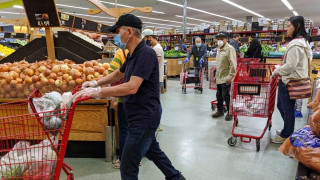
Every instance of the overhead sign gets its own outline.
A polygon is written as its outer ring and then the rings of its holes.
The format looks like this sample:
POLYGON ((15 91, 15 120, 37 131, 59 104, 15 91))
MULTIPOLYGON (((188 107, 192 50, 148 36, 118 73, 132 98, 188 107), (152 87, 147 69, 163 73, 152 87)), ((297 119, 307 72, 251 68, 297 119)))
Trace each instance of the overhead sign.
POLYGON ((28 19, 29 23, 31 27, 60 27, 60 21, 58 15, 58 14, 54 0, 46 0, 44 3, 44 0, 23 0, 23 2, 28 19))

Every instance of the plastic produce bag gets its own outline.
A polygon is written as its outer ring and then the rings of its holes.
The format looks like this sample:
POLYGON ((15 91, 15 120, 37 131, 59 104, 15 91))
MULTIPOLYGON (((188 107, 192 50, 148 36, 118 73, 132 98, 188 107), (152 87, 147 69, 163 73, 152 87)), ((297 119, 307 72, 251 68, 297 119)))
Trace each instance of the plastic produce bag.
POLYGON ((1 158, 0 165, 0 177, 4 178, 19 177, 20 177, 25 170, 28 166, 28 160, 31 159, 31 156, 28 156, 28 149, 30 146, 29 142, 21 141, 17 143, 16 143, 12 150, 4 156, 1 158))
POLYGON ((43 97, 44 98, 52 100, 56 106, 60 107, 60 105, 62 102, 62 97, 60 93, 55 91, 54 91, 50 93, 46 93, 43 97))
POLYGON ((320 137, 320 110, 317 110, 317 111, 313 113, 309 120, 310 126, 311 129, 313 133, 319 137, 320 137))
MULTIPOLYGON (((33 104, 35 108, 37 114, 38 112, 40 116, 44 116, 43 115, 41 112, 51 111, 55 110, 56 106, 52 100, 45 98, 33 98, 33 104)), ((34 113, 30 106, 30 104, 28 104, 28 107, 29 113, 33 114, 34 113)))
POLYGON ((319 172, 320 172, 320 138, 313 134, 311 130, 310 126, 304 126, 306 127, 300 129, 296 132, 295 132, 288 138, 286 140, 280 147, 279 149, 284 155, 289 156, 299 161, 307 167, 315 170, 319 172))
POLYGON ((53 151, 51 147, 58 144, 58 138, 52 137, 51 136, 51 140, 47 139, 42 141, 38 144, 30 146, 29 142, 21 141, 15 144, 15 145, 11 151, 1 158, 0 163, 0 178, 7 178, 24 177, 21 179, 40 180, 45 180, 50 179, 50 175, 54 172, 57 158, 57 155, 55 151, 53 151), (34 177, 36 176, 43 176, 41 177, 34 177))
POLYGON ((72 102, 73 96, 71 92, 67 92, 63 94, 62 97, 62 102, 65 106, 65 108, 71 108, 72 104, 72 102))

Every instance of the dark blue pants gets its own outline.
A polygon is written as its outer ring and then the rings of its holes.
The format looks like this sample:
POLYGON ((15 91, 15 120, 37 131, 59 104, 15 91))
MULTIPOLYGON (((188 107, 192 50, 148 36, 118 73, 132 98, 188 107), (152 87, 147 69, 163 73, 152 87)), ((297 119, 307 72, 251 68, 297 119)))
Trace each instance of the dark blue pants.
POLYGON ((162 108, 160 96, 161 96, 161 88, 163 84, 163 82, 160 82, 159 85, 159 95, 160 105, 159 109, 160 107, 160 118, 162 115, 162 108))
POLYGON ((117 110, 118 120, 119 138, 119 159, 121 160, 123 150, 128 134, 128 125, 127 120, 125 114, 124 108, 124 104, 122 103, 118 103, 117 110))
POLYGON ((136 128, 129 128, 129 134, 123 151, 120 170, 121 172, 121 176, 122 180, 138 180, 139 167, 139 163, 144 155, 150 160, 154 162, 154 163, 162 172, 165 176, 167 180, 180 180, 181 175, 180 172, 175 169, 166 155, 160 148, 159 144, 156 139, 155 134, 157 128, 151 128, 153 129, 147 128, 138 127, 136 128))
POLYGON ((226 106, 229 113, 230 96, 230 89, 231 85, 226 85, 226 83, 222 84, 218 84, 217 87, 217 91, 216 95, 217 101, 217 109, 221 112, 223 112, 223 102, 227 103, 226 104, 226 106))
POLYGON ((289 97, 289 93, 287 88, 285 84, 280 80, 278 84, 278 92, 277 107, 279 110, 281 115, 284 122, 284 127, 280 135, 281 137, 286 138, 290 136, 294 131, 295 121, 295 116, 294 112, 295 108, 295 104, 296 100, 291 100, 289 97))

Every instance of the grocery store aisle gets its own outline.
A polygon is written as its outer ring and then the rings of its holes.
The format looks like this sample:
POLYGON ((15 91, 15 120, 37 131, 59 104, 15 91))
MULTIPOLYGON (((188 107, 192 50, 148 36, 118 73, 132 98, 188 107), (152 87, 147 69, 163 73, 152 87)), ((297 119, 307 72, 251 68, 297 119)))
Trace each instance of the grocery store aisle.
MULTIPOLYGON (((226 122, 224 118, 216 119, 211 118, 212 110, 209 102, 215 98, 215 91, 208 90, 208 82, 205 82, 204 92, 201 94, 193 89, 187 89, 187 94, 182 94, 178 79, 170 79, 168 83, 168 92, 162 95, 163 117, 161 122, 164 128, 157 137, 163 151, 169 156, 175 167, 181 171, 188 180, 230 179, 231 180, 252 180, 256 179, 267 180, 273 179, 280 180, 294 179, 297 165, 296 161, 281 154, 277 149, 280 146, 269 143, 270 136, 275 133, 274 130, 282 128, 282 121, 279 113, 276 109, 273 116, 273 127, 271 133, 267 132, 261 142, 261 148, 260 152, 256 152, 256 148, 255 141, 248 144, 238 142, 235 147, 231 147, 226 143, 231 134, 232 122, 226 122)), ((67 158, 65 161, 73 167, 76 180, 85 180, 89 179, 96 180, 105 179, 116 180, 120 179, 120 175, 119 171, 112 168, 111 163, 104 162, 104 159, 83 159, 67 158)), ((160 170, 150 161, 144 158, 143 164, 140 169, 139 179, 144 180, 160 180, 164 178, 160 170)), ((239 130, 254 133, 261 132, 265 122, 263 119, 243 118, 239 120, 239 130)), ((306 107, 303 111, 304 118, 296 120, 296 128, 302 127, 306 122, 306 107)))

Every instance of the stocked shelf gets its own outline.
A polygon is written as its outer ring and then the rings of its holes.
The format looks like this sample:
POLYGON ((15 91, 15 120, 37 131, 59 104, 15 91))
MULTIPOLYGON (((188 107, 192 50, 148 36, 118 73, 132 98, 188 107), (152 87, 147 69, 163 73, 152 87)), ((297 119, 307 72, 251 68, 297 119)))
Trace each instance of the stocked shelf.
MULTIPOLYGON (((64 31, 60 31, 58 34, 58 38, 54 38, 55 50, 56 54, 56 58, 60 60, 67 59, 73 59, 77 63, 82 63, 88 60, 97 59, 101 59, 100 51, 103 50, 92 44, 69 32, 64 31)), ((7 57, 0 61, 2 63, 19 61, 24 59, 28 62, 33 62, 44 59, 47 59, 47 47, 45 38, 37 38, 30 42, 26 45, 18 49, 13 53, 7 57)))

